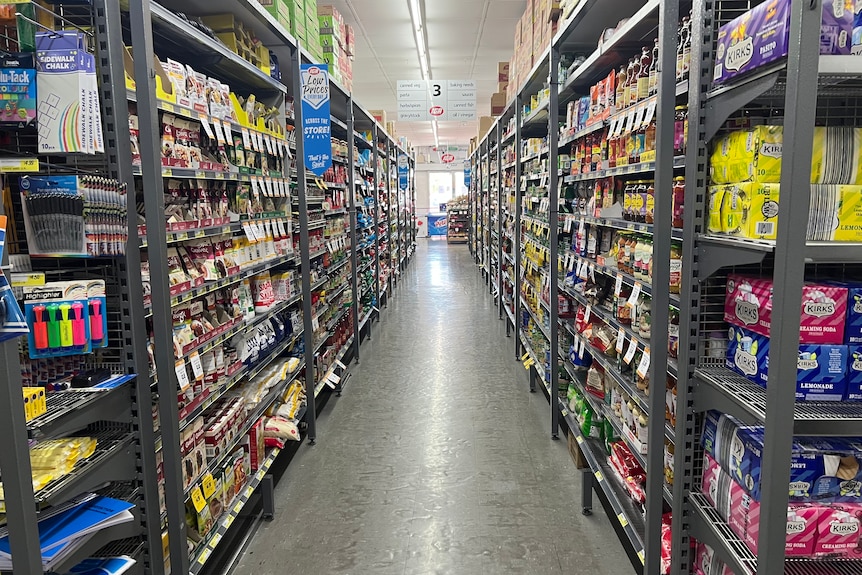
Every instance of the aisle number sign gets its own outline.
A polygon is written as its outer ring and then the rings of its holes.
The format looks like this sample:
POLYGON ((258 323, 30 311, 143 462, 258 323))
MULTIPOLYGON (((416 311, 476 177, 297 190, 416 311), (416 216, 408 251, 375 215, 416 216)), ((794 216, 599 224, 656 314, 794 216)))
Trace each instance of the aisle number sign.
POLYGON ((331 138, 330 94, 328 66, 321 64, 301 64, 301 98, 303 139, 305 168, 321 178, 332 165, 331 138))
POLYGON ((477 85, 474 80, 411 80, 409 81, 397 81, 398 121, 464 121, 478 119, 476 100, 477 85))

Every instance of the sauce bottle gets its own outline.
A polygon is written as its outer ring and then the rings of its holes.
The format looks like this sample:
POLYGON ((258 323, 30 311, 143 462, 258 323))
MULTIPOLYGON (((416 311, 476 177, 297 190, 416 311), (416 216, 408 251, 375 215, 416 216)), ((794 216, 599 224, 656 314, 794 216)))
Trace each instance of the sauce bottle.
POLYGON ((648 75, 648 91, 649 95, 653 95, 657 93, 658 87, 658 66, 657 62, 659 57, 659 41, 656 37, 652 51, 650 65, 648 75))
POLYGON ((678 36, 677 61, 676 66, 676 78, 679 82, 683 77, 685 53, 684 48, 689 41, 689 37, 690 27, 688 17, 684 17, 679 27, 678 36))
POLYGON ((674 178, 672 196, 673 212, 672 227, 677 228, 683 228, 684 205, 685 185, 685 178, 682 176, 678 176, 674 178))
POLYGON ((650 68, 652 61, 652 56, 649 47, 644 46, 640 57, 639 66, 639 71, 637 83, 637 100, 645 100, 649 95, 649 88, 650 68))
POLYGON ((636 57, 632 59, 631 77, 629 79, 629 100, 628 102, 629 106, 637 104, 639 97, 638 89, 641 66, 641 61, 639 57, 636 57))
POLYGON ((615 106, 617 111, 621 110, 626 107, 627 99, 627 93, 626 89, 627 85, 627 70, 625 65, 621 65, 620 69, 616 76, 615 101, 615 106))

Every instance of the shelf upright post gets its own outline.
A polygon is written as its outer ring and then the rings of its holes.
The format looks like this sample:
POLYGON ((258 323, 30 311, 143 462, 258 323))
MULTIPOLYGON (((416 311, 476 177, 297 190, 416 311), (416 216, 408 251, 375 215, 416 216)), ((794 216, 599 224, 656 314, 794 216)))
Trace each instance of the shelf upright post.
MULTIPOLYGON (((189 573, 189 566, 185 517, 184 486, 182 477, 177 392, 179 386, 175 368, 175 358, 172 344, 173 334, 169 280, 166 265, 160 265, 167 261, 166 223, 159 135, 160 133, 156 98, 155 78, 150 57, 135 58, 134 71, 137 82, 136 98, 140 129, 141 169, 146 221, 152 223, 146 227, 149 260, 160 264, 151 266, 150 277, 154 355, 158 383, 168 532, 171 572, 176 573, 189 573)), ((135 54, 153 54, 151 6, 150 0, 142 0, 129 5, 132 47, 135 54)))
POLYGON ((503 224, 502 209, 503 205, 502 162, 502 135, 503 131, 500 120, 496 124, 496 130, 497 152, 496 156, 497 164, 497 197, 498 205, 497 209, 498 257, 498 313, 499 319, 504 320, 503 278, 502 266, 503 264, 503 224))
POLYGON ((316 412, 314 356, 314 337, 311 289, 311 269, 306 174, 304 146, 304 138, 301 128, 303 124, 301 98, 302 89, 301 80, 301 67, 302 59, 299 45, 290 48, 291 52, 291 91, 295 94, 294 117, 299 132, 296 141, 296 159, 297 191, 299 204, 301 273, 301 283, 302 291, 305 367, 305 386, 307 402, 306 419, 308 440, 311 446, 316 442, 316 412))
POLYGON ((487 267, 487 277, 489 288, 489 293, 493 294, 493 288, 494 284, 492 274, 492 253, 493 245, 491 231, 492 231, 491 188, 491 150, 492 142, 491 138, 492 132, 488 132, 486 139, 486 159, 485 163, 488 182, 487 205, 487 212, 488 216, 486 229, 485 231, 487 240, 488 252, 486 263, 487 267))
POLYGON ((810 160, 812 156, 814 124, 816 113, 818 81, 811 81, 812 73, 816 79, 819 65, 818 37, 821 19, 821 6, 819 2, 793 2, 791 8, 785 101, 784 141, 792 143, 783 150, 780 184, 789 193, 783 194, 779 207, 774 276, 773 314, 770 337, 769 366, 762 468, 771 470, 763 479, 762 491, 770 495, 762 500, 757 575, 779 572, 784 564, 786 535, 785 531, 794 419, 787 414, 794 414, 795 388, 784 384, 796 379, 800 324, 800 311, 805 268, 806 234, 799 231, 807 229, 810 205, 810 160))
POLYGON ((360 344, 359 313, 359 301, 360 297, 358 283, 357 247, 358 243, 356 194, 355 165, 356 148, 354 132, 355 124, 353 100, 351 93, 348 97, 347 112, 347 122, 348 160, 349 220, 351 245, 351 284, 353 303, 354 347, 354 357, 355 363, 359 363, 360 344))
POLYGON ((521 179, 522 175, 521 154, 522 109, 520 91, 516 96, 514 104, 515 108, 515 134, 514 138, 515 156, 515 217, 513 230, 514 242, 513 258, 515 263, 514 272, 514 293, 513 297, 514 303, 514 316, 516 337, 514 338, 515 354, 517 360, 521 354, 520 338, 521 330, 521 303, 520 292, 521 270, 521 224, 522 198, 521 179))
POLYGON ((380 259, 380 242, 379 219, 380 215, 379 186, 380 163, 377 143, 378 139, 378 124, 375 122, 372 128, 372 145, 371 156, 373 160, 373 165, 374 183, 373 187, 374 201, 374 209, 375 255, 375 275, 374 279, 375 285, 375 306, 377 309, 377 321, 380 322, 380 308, 381 304, 380 279, 381 264, 380 259))
POLYGON ((558 260, 559 210, 559 175, 558 171, 559 111, 559 76, 558 72, 560 57, 559 47, 552 44, 549 54, 549 116, 548 120, 549 156, 548 162, 549 178, 549 234, 550 254, 548 266, 549 281, 550 341, 550 359, 549 363, 550 377, 551 437, 555 440, 559 439, 559 418, 561 414, 559 403, 559 331, 558 276, 559 264, 558 260))
POLYGON ((685 206, 683 228, 682 273, 679 334, 687 334, 687 338, 680 338, 678 355, 677 410, 675 430, 674 468, 671 559, 671 575, 688 575, 691 571, 692 558, 689 533, 691 529, 689 495, 697 480, 693 463, 697 457, 696 448, 698 441, 697 413, 694 408, 694 371, 698 364, 701 306, 699 290, 699 264, 696 245, 699 234, 704 232, 705 191, 708 183, 707 169, 709 158, 704 127, 706 123, 705 94, 711 85, 712 38, 711 25, 705 26, 707 6, 713 7, 712 0, 694 0, 692 8, 692 42, 690 63, 688 103, 690 129, 686 143, 685 166, 685 206))
MULTIPOLYGON (((669 291, 659 288, 670 284, 670 264, 672 217, 672 196, 669 192, 673 184, 674 148, 674 112, 676 97, 676 60, 677 26, 679 19, 679 0, 662 0, 659 10, 659 78, 656 113, 656 138, 655 189, 661 192, 656 194, 654 210, 653 265, 652 285, 657 287, 652 292, 653 320, 657 326, 667 326, 669 322, 669 291)), ((644 546, 644 573, 660 573, 664 474, 655 471, 647 476, 646 493, 647 501, 644 546)), ((665 425, 665 400, 662 393, 651 393, 648 402, 650 416, 648 431, 651 441, 646 457, 647 469, 663 470, 663 444, 665 425)), ((660 385, 667 380, 668 366, 668 329, 656 329, 650 335, 650 360, 648 370, 652 385, 660 385)))
MULTIPOLYGON (((30 455, 23 397, 17 390, 22 389, 21 370, 17 338, 0 343, 0 405, 4 406, 5 415, 0 418, 0 435, 5 439, 0 445, 0 466, 5 494, 7 524, 13 527, 9 532, 14 574, 43 575, 31 470, 30 455)), ((8 255, 4 251, 2 265, 8 265, 8 255)), ((0 201, 0 215, 4 215, 4 206, 0 201)))
MULTIPOLYGON (((150 384, 146 325, 144 308, 137 221, 128 217, 128 239, 124 258, 115 259, 116 277, 120 278, 121 301, 124 335, 123 360, 126 372, 137 374, 134 384, 132 412, 139 443, 137 470, 143 496, 138 504, 149 544, 146 549, 146 561, 150 570, 163 566, 164 559, 161 546, 153 543, 161 540, 161 531, 154 427, 152 415, 153 394, 150 384)), ((101 81, 99 85, 105 116, 104 128, 109 176, 133 189, 131 148, 127 122, 128 102, 123 67, 123 34, 119 3, 108 0, 95 0, 93 4, 97 26, 95 32, 98 36, 101 81)))

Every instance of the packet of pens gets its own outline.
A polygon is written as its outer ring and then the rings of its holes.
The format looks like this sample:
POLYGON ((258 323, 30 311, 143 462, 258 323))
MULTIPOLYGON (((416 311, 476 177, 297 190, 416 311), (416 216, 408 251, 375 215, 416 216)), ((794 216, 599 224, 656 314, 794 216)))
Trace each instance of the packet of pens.
MULTIPOLYGON (((5 341, 22 335, 28 333, 28 328, 15 297, 2 270, 0 270, 0 341, 5 341)), ((0 216, 0 262, 3 258, 5 242, 5 235, 7 216, 0 216)))
POLYGON ((67 176, 21 177, 20 184, 27 241, 30 255, 97 257, 124 255, 128 235, 126 186, 115 180, 93 176, 67 176))
POLYGON ((107 346, 107 329, 105 285, 103 280, 53 282, 40 286, 25 287, 23 295, 26 320, 30 327, 28 341, 31 358, 55 357, 90 353, 93 349, 107 346))

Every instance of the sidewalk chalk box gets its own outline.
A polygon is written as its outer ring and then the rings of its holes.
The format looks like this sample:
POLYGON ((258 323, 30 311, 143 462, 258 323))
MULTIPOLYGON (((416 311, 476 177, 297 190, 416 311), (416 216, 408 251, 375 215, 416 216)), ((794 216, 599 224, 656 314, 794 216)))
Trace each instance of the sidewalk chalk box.
MULTIPOLYGON (((809 437, 795 437, 792 448, 789 492, 790 502, 814 502, 862 503, 862 439, 809 437)), ((705 416, 702 437, 702 445, 706 453, 720 465, 745 491, 754 500, 761 501, 761 485, 762 457, 764 441, 763 428, 759 426, 746 426, 731 416, 710 410, 705 416)))
MULTIPOLYGON (((719 84, 775 61, 787 55, 788 51, 791 13, 791 0, 770 0, 759 5, 719 28, 713 82, 719 84)), ((820 54, 850 55, 854 21, 853 4, 850 0, 822 0, 820 54)))
MULTIPOLYGON (((800 342, 808 344, 844 344, 845 331, 848 309, 848 288, 842 285, 806 283, 803 287, 802 303, 800 313, 800 342)), ((729 323, 766 337, 770 335, 772 308, 773 280, 733 274, 727 278, 724 319, 729 323)), ((859 318, 860 337, 858 341, 862 342, 862 312, 859 318)), ((862 302, 862 288, 859 297, 862 302)))
MULTIPOLYGON (((800 344, 797 361, 796 400, 801 401, 840 401, 844 399, 846 388, 846 376, 848 348, 844 345, 822 345, 800 344)), ((768 380, 769 338, 765 336, 731 324, 728 330, 728 345, 725 366, 765 388, 768 380)))

